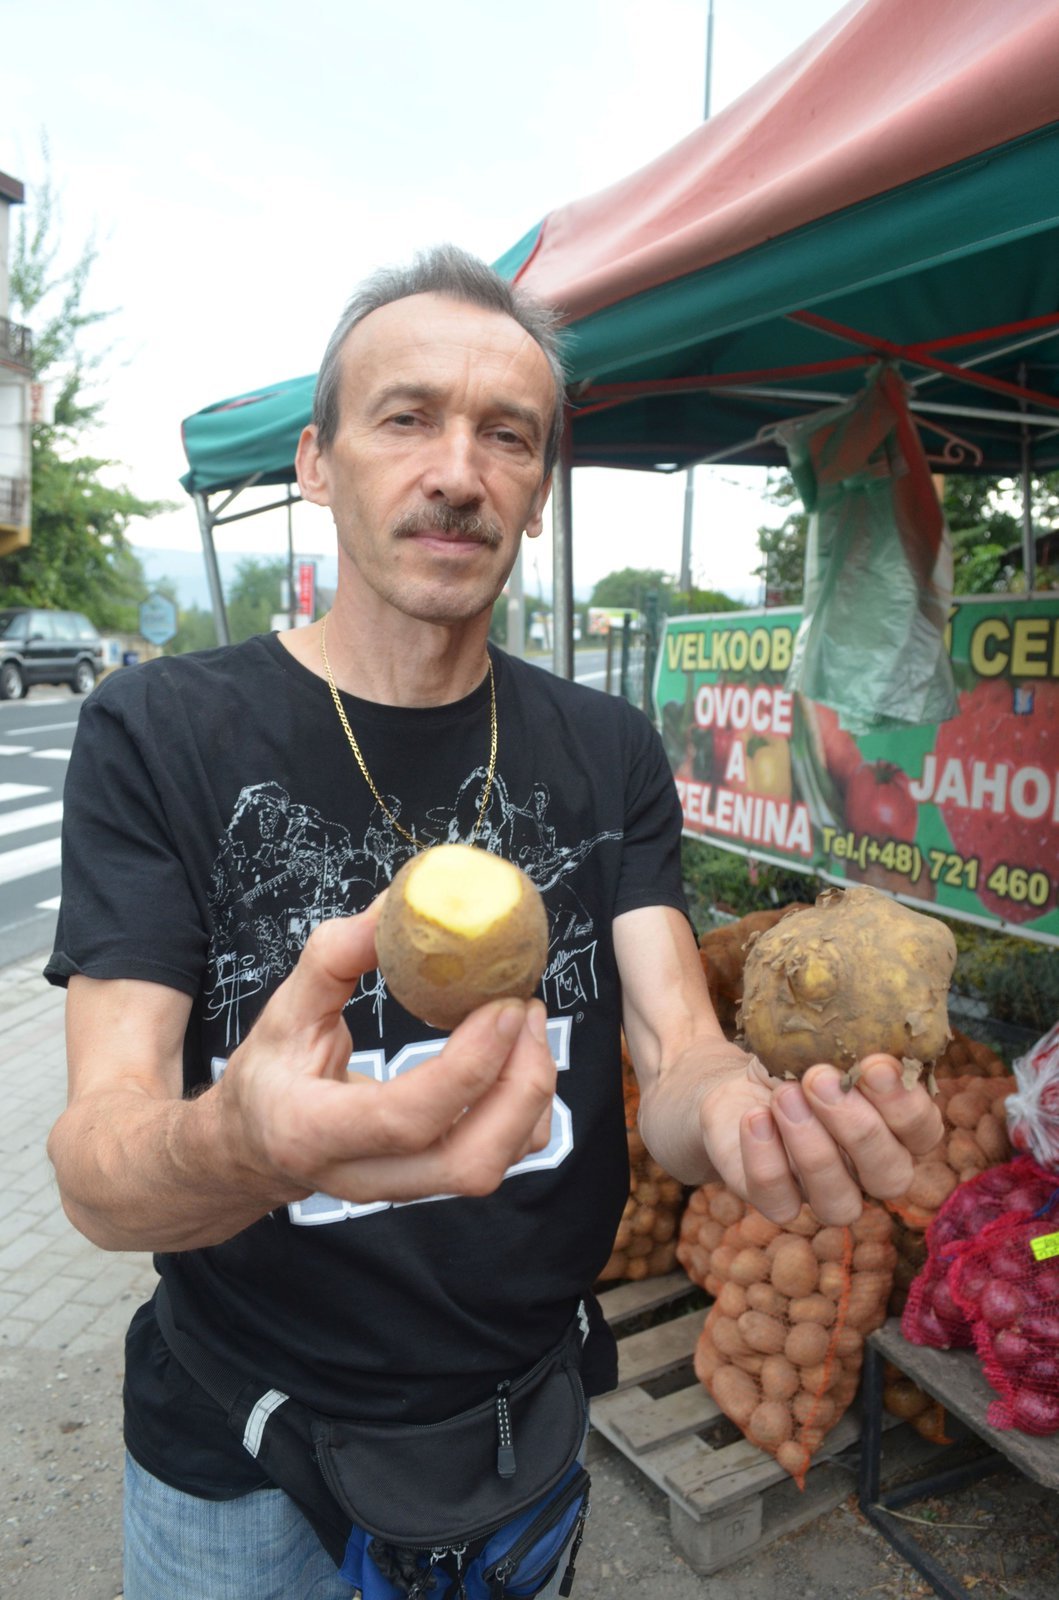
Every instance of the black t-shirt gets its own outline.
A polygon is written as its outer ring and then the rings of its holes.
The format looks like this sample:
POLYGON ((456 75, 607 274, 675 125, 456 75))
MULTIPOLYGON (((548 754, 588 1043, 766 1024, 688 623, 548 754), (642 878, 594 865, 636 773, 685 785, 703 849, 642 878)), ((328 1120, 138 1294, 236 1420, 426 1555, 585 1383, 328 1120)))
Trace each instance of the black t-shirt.
MULTIPOLYGON (((493 1196, 354 1206, 320 1194, 274 1212, 217 1246, 156 1257, 179 1324, 219 1358, 331 1415, 434 1421, 484 1397, 555 1343, 609 1254, 629 1183, 620 1082, 620 995, 610 929, 615 915, 652 904, 682 908, 679 804, 660 742, 644 715, 624 703, 494 651, 499 736, 495 780, 476 842, 518 863, 542 890, 551 930, 543 990, 551 1045, 560 1069, 550 1145, 513 1167, 493 1196)), ((326 685, 268 635, 236 647, 149 663, 104 680, 83 707, 65 794, 62 906, 48 977, 136 978, 165 984, 193 998, 185 1045, 185 1091, 214 1081, 320 920, 365 908, 411 852, 374 801, 346 740, 326 685)), ((489 762, 488 682, 462 700, 439 708, 396 708, 342 697, 368 767, 388 807, 410 831, 438 842, 471 838, 489 762)), ((127 1347, 126 1441, 147 1470, 188 1491, 219 1498, 253 1488, 261 1476, 210 1402, 169 1358, 148 1305, 135 1316, 127 1347)), ((344 1012, 352 1035, 350 1069, 382 1079, 413 1067, 445 1037, 409 1016, 372 971, 363 977, 344 1012)), ((605 1332, 597 1335, 590 1390, 612 1383, 613 1351, 605 1332)))

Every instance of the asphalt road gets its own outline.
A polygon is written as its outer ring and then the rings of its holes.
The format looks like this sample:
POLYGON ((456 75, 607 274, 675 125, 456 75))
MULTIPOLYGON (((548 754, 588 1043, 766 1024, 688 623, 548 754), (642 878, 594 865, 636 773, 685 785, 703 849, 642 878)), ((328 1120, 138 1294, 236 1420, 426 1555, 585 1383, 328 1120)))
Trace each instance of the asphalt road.
POLYGON ((0 967, 50 947, 54 930, 60 889, 60 836, 63 786, 82 699, 63 687, 38 686, 20 701, 0 701, 0 967))
MULTIPOLYGON (((0 701, 0 967, 19 961, 51 948, 60 892, 60 839, 63 785, 82 700, 65 687, 37 686, 21 701, 0 701)), ((577 653, 575 672, 577 681, 599 689, 606 688, 605 651, 589 649, 577 653)), ((549 665, 547 658, 537 657, 540 665, 549 665)))

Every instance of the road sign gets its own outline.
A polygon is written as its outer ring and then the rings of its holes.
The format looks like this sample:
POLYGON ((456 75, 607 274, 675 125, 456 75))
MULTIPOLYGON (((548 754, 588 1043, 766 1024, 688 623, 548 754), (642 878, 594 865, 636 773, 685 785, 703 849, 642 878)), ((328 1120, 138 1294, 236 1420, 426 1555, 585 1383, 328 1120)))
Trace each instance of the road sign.
POLYGON ((156 645, 163 645, 173 638, 177 631, 177 609, 173 601, 158 592, 152 592, 140 606, 139 611, 140 633, 145 640, 156 645))
POLYGON ((301 561, 298 566, 297 577, 297 615, 305 624, 314 621, 316 600, 315 592, 316 564, 310 561, 301 561))

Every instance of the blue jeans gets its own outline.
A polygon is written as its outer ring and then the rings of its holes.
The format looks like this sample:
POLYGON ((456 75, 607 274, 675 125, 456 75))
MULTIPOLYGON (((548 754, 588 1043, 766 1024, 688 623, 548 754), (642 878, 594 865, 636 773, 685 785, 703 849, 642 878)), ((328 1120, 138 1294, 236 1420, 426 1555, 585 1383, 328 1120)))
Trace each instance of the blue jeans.
MULTIPOLYGON (((183 1493, 157 1480, 127 1454, 125 1472, 124 1529, 124 1600, 354 1600, 355 1591, 342 1581, 310 1525, 280 1489, 259 1490, 233 1500, 213 1501, 183 1493)), ((561 1562, 557 1574, 538 1600, 555 1600, 565 1564, 561 1562)))

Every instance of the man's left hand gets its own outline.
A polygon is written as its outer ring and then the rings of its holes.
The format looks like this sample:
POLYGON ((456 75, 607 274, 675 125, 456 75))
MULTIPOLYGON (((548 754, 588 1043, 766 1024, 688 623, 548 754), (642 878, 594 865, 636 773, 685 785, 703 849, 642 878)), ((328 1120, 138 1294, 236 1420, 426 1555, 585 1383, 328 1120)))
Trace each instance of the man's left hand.
POLYGON ((941 1116, 922 1081, 907 1089, 903 1084, 900 1065, 892 1056, 879 1054, 866 1058, 856 1086, 845 1090, 841 1075, 832 1065, 814 1065, 799 1082, 771 1080, 754 1059, 748 1057, 746 1071, 725 1076, 704 1092, 700 1108, 701 1131, 710 1158, 722 1179, 777 1223, 793 1219, 804 1199, 824 1224, 843 1225, 857 1219, 864 1196, 892 1200, 905 1192, 913 1179, 913 1156, 926 1154, 942 1136, 941 1116))

